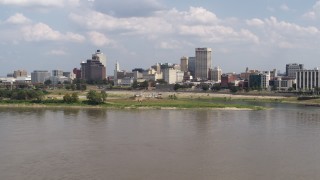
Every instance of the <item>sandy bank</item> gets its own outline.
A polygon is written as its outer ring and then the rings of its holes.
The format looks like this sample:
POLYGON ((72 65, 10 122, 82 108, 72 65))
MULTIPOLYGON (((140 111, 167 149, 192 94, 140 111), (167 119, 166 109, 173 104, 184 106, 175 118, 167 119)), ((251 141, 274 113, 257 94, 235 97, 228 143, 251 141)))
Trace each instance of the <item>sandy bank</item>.
POLYGON ((130 91, 114 90, 110 90, 112 91, 107 91, 107 94, 111 95, 111 97, 114 96, 133 97, 131 96, 138 95, 149 96, 161 94, 162 97, 167 97, 174 94, 178 97, 185 98, 196 98, 200 97, 217 98, 222 98, 241 99, 284 99, 287 97, 281 96, 274 96, 254 95, 248 95, 228 94, 224 94, 208 92, 174 92, 170 92, 150 91, 143 90, 139 91, 130 91))

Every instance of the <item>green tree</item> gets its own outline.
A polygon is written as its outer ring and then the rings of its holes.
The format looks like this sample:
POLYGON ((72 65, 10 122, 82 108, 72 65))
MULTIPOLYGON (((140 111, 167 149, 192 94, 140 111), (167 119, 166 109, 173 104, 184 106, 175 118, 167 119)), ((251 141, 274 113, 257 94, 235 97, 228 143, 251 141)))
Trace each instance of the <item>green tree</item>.
POLYGON ((158 79, 156 82, 156 83, 161 84, 167 84, 167 82, 163 79, 158 79))
POLYGON ((295 89, 292 87, 291 87, 287 89, 289 90, 287 91, 291 92, 295 89))
POLYGON ((63 101, 66 103, 72 103, 72 99, 69 93, 65 94, 63 97, 63 101))
POLYGON ((156 81, 152 80, 149 80, 149 83, 151 87, 155 87, 156 85, 156 81))
POLYGON ((138 80, 134 80, 133 85, 132 83, 132 88, 135 89, 137 89, 139 86, 138 82, 136 81, 138 80))
POLYGON ((49 79, 47 80, 43 83, 47 86, 52 84, 52 81, 49 79))
POLYGON ((173 88, 174 90, 175 91, 176 91, 181 88, 181 85, 177 83, 176 83, 173 88))
POLYGON ((65 88, 66 90, 70 90, 71 89, 71 85, 69 84, 65 84, 65 88))
POLYGON ((221 90, 221 85, 219 84, 214 84, 211 88, 212 91, 217 91, 221 90))
POLYGON ((105 91, 101 91, 101 97, 104 103, 106 100, 108 95, 107 94, 105 91))
POLYGON ((70 87, 72 91, 76 90, 76 85, 75 84, 71 84, 70 87))
POLYGON ((101 93, 98 93, 94 90, 90 90, 87 95, 88 103, 93 105, 97 105, 103 103, 104 101, 104 100, 101 93))
POLYGON ((45 93, 44 91, 40 90, 33 90, 30 92, 31 96, 30 94, 31 99, 35 99, 39 101, 43 100, 45 93))
POLYGON ((81 90, 81 85, 82 84, 78 83, 76 85, 76 90, 81 90))
POLYGON ((147 83, 149 82, 145 81, 141 83, 140 86, 140 87, 145 88, 147 88, 149 84, 147 83))
POLYGON ((201 84, 201 87, 203 91, 205 91, 209 90, 209 85, 207 84, 201 84))
POLYGON ((235 86, 231 86, 230 89, 231 94, 232 93, 236 93, 239 89, 239 87, 235 86))
POLYGON ((79 101, 79 98, 78 93, 73 93, 71 94, 72 102, 74 102, 75 103, 79 101))
POLYGON ((63 96, 63 101, 66 103, 75 103, 79 101, 79 98, 77 93, 72 93, 71 95, 68 93, 63 96))
POLYGON ((87 85, 85 84, 81 84, 80 88, 81 86, 80 90, 85 91, 87 89, 87 85))

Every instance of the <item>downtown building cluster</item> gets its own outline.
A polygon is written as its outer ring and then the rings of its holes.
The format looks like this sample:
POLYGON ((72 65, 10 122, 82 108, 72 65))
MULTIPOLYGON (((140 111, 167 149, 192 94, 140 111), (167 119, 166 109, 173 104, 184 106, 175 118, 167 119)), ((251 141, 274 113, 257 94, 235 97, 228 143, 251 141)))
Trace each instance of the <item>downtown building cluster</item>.
POLYGON ((25 85, 23 84, 32 85, 43 84, 49 81, 51 84, 55 85, 65 83, 67 82, 71 84, 74 79, 82 79, 88 82, 93 81, 101 81, 106 79, 106 56, 98 49, 93 55, 92 53, 92 58, 87 60, 80 63, 80 69, 74 67, 73 71, 66 72, 62 70, 57 69, 50 72, 47 70, 34 70, 29 76, 26 70, 16 70, 12 73, 8 73, 6 78, 0 78, 1 83, 5 85, 25 85))
POLYGON ((291 63, 285 65, 286 72, 281 75, 277 69, 267 70, 252 70, 247 67, 243 73, 222 73, 222 70, 219 66, 213 67, 212 58, 212 52, 211 48, 195 48, 195 56, 188 57, 186 56, 181 57, 180 64, 162 63, 158 63, 147 69, 136 68, 129 72, 124 70, 120 70, 119 62, 116 63, 113 77, 109 77, 115 82, 115 85, 122 86, 131 86, 134 81, 142 82, 147 81, 158 81, 162 80, 168 84, 174 84, 178 83, 180 84, 187 83, 198 84, 205 83, 211 85, 218 85, 223 89, 227 89, 233 87, 238 87, 243 89, 264 90, 291 91, 295 90, 298 91, 309 91, 320 87, 319 76, 319 70, 316 68, 312 70, 306 70, 303 64, 291 63))
POLYGON ((92 54, 91 58, 81 62, 79 68, 75 68, 70 72, 65 72, 61 70, 52 70, 52 73, 46 70, 34 70, 30 75, 24 70, 18 70, 8 74, 6 78, 1 78, 0 81, 5 84, 40 84, 50 80, 50 83, 55 84, 71 82, 75 79, 81 79, 89 83, 114 82, 114 86, 131 86, 136 82, 161 82, 168 85, 176 84, 191 83, 196 85, 205 83, 211 85, 218 85, 225 90, 232 87, 239 87, 245 89, 253 89, 287 91, 311 91, 320 87, 320 74, 317 68, 310 70, 305 69, 303 64, 292 63, 286 65, 286 73, 280 74, 276 69, 270 70, 252 70, 247 67, 243 73, 222 73, 222 70, 219 66, 213 67, 212 58, 212 48, 195 48, 194 56, 183 56, 180 60, 180 64, 164 63, 157 63, 149 68, 145 69, 141 68, 135 68, 130 71, 120 70, 120 65, 117 61, 114 67, 113 76, 107 77, 107 62, 106 55, 99 50, 92 54))

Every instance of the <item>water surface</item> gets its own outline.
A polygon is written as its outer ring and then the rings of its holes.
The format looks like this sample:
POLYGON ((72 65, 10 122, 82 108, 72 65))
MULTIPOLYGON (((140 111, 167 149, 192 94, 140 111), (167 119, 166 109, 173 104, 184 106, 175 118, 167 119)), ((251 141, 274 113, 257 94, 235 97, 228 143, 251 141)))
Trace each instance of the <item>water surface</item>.
POLYGON ((105 110, 83 109, 32 109, 0 108, 0 179, 9 180, 31 179, 33 180, 94 179, 98 180, 103 179, 123 180, 175 179, 192 180, 196 179, 239 180, 276 180, 301 179, 316 180, 320 179, 320 111, 315 107, 307 107, 296 105, 268 104, 274 109, 262 111, 232 111, 210 110, 105 110))

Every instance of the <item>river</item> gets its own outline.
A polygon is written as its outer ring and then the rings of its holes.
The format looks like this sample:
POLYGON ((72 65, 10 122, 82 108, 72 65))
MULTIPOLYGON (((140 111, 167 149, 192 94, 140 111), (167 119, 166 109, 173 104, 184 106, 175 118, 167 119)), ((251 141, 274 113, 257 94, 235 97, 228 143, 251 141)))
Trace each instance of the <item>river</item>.
POLYGON ((0 180, 11 180, 102 180, 106 179, 115 180, 196 180, 286 180, 290 179, 313 180, 320 180, 320 112, 318 107, 305 107, 300 105, 272 104, 264 104, 274 109, 259 111, 202 110, 113 110, 91 109, 34 109, 0 108, 0 180))

